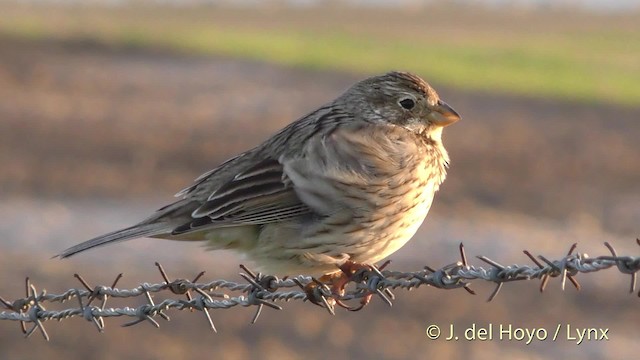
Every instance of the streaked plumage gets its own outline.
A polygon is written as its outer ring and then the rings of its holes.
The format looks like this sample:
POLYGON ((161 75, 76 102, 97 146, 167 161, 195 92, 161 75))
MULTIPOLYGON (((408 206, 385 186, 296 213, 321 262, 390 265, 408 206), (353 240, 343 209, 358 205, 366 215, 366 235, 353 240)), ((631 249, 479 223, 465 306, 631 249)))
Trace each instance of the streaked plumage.
POLYGON ((445 177, 449 158, 441 142, 442 128, 458 120, 459 116, 439 98, 436 92, 423 80, 409 73, 393 72, 364 80, 354 85, 334 101, 295 121, 262 144, 227 161, 196 179, 194 184, 178 193, 179 200, 158 210, 148 218, 134 226, 95 238, 67 249, 58 256, 63 258, 94 247, 144 236, 177 240, 206 240, 210 249, 234 249, 250 257, 262 271, 274 274, 326 273, 335 271, 340 263, 348 259, 361 263, 374 263, 399 249, 413 236, 426 216, 435 194, 445 177))

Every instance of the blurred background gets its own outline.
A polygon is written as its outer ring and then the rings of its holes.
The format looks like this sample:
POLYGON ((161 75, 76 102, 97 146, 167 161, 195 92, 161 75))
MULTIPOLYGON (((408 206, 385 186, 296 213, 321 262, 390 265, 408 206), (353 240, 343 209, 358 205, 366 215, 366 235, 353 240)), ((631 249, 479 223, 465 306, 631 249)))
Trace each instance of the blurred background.
MULTIPOLYGON (((173 199, 171 195, 190 184, 195 177, 235 154, 257 144, 288 123, 340 94, 352 83, 370 75, 396 69, 413 71, 428 80, 464 119, 445 131, 444 140, 453 161, 448 176, 422 229, 410 243, 391 257, 394 270, 418 270, 425 264, 437 268, 458 260, 457 245, 464 241, 468 255, 485 255, 503 264, 530 263, 521 250, 559 259, 575 241, 579 250, 595 256, 608 253, 601 243, 608 240, 623 255, 638 255, 635 239, 640 233, 640 12, 637 1, 562 0, 370 1, 343 0, 147 1, 10 1, 0 1, 0 295, 8 301, 23 296, 25 275, 54 294, 79 285, 72 275, 79 272, 92 284, 110 284, 117 273, 126 275, 118 286, 131 287, 141 282, 161 282, 153 261, 163 262, 170 276, 188 278, 206 269, 205 281, 221 278, 239 281, 239 257, 227 252, 204 253, 199 245, 143 239, 93 251, 64 261, 49 258, 70 245, 139 220, 173 199)), ((98 334, 92 324, 79 319, 45 324, 53 340, 47 343, 37 335, 25 341, 16 322, 0 321, 0 344, 3 359, 49 358, 144 359, 196 357, 306 359, 334 357, 402 359, 413 358, 541 359, 579 356, 584 359, 631 358, 640 353, 639 298, 628 294, 629 278, 612 271, 577 277, 584 289, 561 291, 557 278, 540 295, 537 282, 508 284, 491 304, 485 302, 493 287, 487 284, 473 284, 478 295, 427 288, 401 292, 391 310, 377 300, 359 314, 340 311, 335 317, 307 303, 287 303, 283 312, 265 310, 257 324, 248 325, 254 311, 242 308, 211 313, 220 331, 213 335, 200 314, 171 312, 172 322, 155 329, 145 322, 132 328, 119 328, 124 319, 108 319, 106 333, 98 334), (530 345, 516 341, 430 341, 424 334, 428 325, 466 327, 472 324, 554 329, 559 322, 577 328, 609 328, 609 341, 535 341, 530 345)))

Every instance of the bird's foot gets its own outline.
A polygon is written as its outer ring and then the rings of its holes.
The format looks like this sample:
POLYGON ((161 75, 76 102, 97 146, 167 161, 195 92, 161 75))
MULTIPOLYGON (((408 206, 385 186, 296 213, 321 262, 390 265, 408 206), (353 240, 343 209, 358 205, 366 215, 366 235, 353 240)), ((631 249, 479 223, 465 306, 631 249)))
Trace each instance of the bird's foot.
POLYGON ((332 290, 325 282, 331 282, 331 279, 334 274, 326 274, 319 278, 321 279, 312 278, 312 281, 305 285, 298 282, 298 284, 306 294, 307 300, 314 304, 327 309, 331 315, 336 315, 334 310, 336 302, 332 290))
MULTIPOLYGON (((341 297, 344 295, 346 286, 351 282, 359 283, 367 280, 367 274, 373 270, 374 266, 372 265, 358 263, 348 260, 339 267, 342 272, 336 273, 340 275, 333 283, 332 288, 335 294, 341 297)), ((335 300, 337 305, 350 311, 358 311, 364 308, 370 301, 372 297, 372 293, 369 290, 360 300, 359 305, 353 306, 348 305, 342 300, 338 298, 335 300)))
MULTIPOLYGON (((387 266, 390 262, 386 262, 379 267, 373 265, 358 263, 348 260, 338 267, 342 271, 324 275, 318 279, 306 285, 303 290, 307 293, 307 298, 314 304, 328 308, 337 305, 351 311, 358 311, 365 307, 370 301, 374 293, 372 290, 366 289, 360 290, 366 293, 360 299, 359 305, 355 306, 351 306, 347 304, 341 299, 344 295, 346 286, 351 282, 358 283, 366 283, 369 279, 370 274, 374 273, 382 276, 380 270, 387 266)), ((389 291, 385 289, 386 296, 378 290, 377 291, 389 305, 391 303, 389 297, 393 300, 393 294, 389 291)))

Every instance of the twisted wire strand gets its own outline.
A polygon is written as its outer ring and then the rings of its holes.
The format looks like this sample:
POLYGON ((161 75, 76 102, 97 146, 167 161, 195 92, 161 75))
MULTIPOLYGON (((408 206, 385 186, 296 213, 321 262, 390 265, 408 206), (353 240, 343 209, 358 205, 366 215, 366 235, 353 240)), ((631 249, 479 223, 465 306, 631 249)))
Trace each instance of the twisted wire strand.
POLYGON ((10 302, 0 297, 0 302, 8 311, 0 311, 0 320, 20 321, 22 332, 28 337, 38 329, 46 339, 50 340, 42 322, 49 320, 62 320, 74 317, 81 317, 94 323, 100 332, 104 331, 104 318, 125 316, 134 319, 122 326, 129 326, 146 321, 158 327, 157 316, 169 321, 166 310, 197 310, 204 313, 211 329, 217 331, 208 310, 237 307, 257 307, 252 323, 257 320, 264 305, 281 311, 280 303, 295 300, 308 300, 334 314, 336 304, 355 311, 365 306, 373 295, 377 295, 390 306, 394 298, 391 289, 411 289, 425 285, 443 289, 463 288, 471 294, 476 294, 470 287, 471 279, 496 283, 496 288, 487 300, 493 300, 504 284, 513 281, 541 279, 540 292, 544 290, 550 278, 560 277, 563 290, 567 279, 579 290, 580 286, 575 277, 579 273, 589 273, 615 268, 621 273, 631 276, 630 294, 635 292, 637 274, 640 270, 640 256, 619 256, 610 244, 604 243, 611 254, 592 258, 585 254, 575 253, 576 244, 572 245, 566 256, 557 260, 550 260, 541 255, 534 257, 527 250, 523 251, 535 265, 503 265, 484 256, 476 256, 480 260, 487 263, 489 267, 469 265, 464 248, 460 243, 460 254, 461 260, 438 269, 433 269, 427 266, 421 270, 410 272, 384 270, 385 264, 379 267, 363 266, 357 271, 348 275, 349 285, 343 295, 339 295, 325 284, 309 276, 300 276, 282 279, 268 275, 256 274, 243 265, 241 276, 246 282, 219 280, 204 283, 196 281, 205 273, 201 273, 192 281, 182 279, 170 280, 161 265, 156 263, 164 280, 160 283, 143 283, 131 289, 115 288, 122 275, 118 275, 112 286, 99 285, 91 288, 80 275, 75 275, 85 288, 72 288, 60 294, 48 294, 45 289, 39 293, 27 277, 26 281, 27 295, 10 302), (107 298, 129 298, 145 296, 148 303, 136 307, 106 308, 107 298), (46 310, 44 305, 48 303, 64 303, 75 299, 79 306, 58 310, 46 310), (156 304, 151 295, 168 291, 176 295, 186 295, 186 299, 168 298, 156 304), (346 306, 344 301, 360 299, 361 305, 355 308, 346 306), (95 300, 101 301, 100 305, 91 305, 95 300), (33 323, 32 327, 27 330, 26 323, 33 323))

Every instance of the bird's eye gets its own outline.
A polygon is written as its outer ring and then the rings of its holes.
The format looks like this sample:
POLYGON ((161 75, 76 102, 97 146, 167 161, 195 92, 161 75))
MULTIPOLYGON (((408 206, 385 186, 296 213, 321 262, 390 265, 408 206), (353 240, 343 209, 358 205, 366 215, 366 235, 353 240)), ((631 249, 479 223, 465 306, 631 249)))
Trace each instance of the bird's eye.
POLYGON ((415 107, 415 102, 414 100, 409 98, 406 98, 401 100, 400 99, 399 104, 405 109, 410 110, 415 107))

